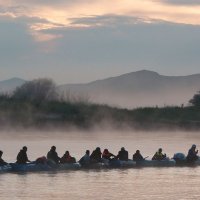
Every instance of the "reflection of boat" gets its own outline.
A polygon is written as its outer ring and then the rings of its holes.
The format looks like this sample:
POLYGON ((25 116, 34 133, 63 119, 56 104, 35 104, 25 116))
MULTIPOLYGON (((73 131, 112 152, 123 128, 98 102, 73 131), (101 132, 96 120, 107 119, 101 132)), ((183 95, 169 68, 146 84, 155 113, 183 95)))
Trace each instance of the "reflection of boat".
POLYGON ((7 164, 7 165, 0 166, 0 173, 4 172, 8 172, 12 170, 12 169, 11 165, 7 164))
POLYGON ((173 159, 165 158, 167 159, 159 160, 147 160, 137 161, 136 164, 137 166, 146 167, 172 167, 176 165, 176 161, 173 159))

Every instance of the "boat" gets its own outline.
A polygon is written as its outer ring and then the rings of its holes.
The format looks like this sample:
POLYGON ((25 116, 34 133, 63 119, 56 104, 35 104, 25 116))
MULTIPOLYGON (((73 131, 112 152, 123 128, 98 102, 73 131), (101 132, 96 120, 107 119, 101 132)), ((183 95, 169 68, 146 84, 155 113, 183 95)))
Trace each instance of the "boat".
POLYGON ((59 170, 68 170, 73 169, 71 170, 76 169, 80 169, 81 167, 82 166, 78 163, 67 163, 63 164, 59 164, 58 163, 57 168, 54 169, 59 170))
POLYGON ((136 162, 132 160, 125 161, 114 159, 112 160, 111 160, 108 162, 107 162, 106 166, 112 168, 132 168, 136 166, 136 162))
POLYGON ((9 172, 13 169, 12 168, 10 164, 5 164, 7 165, 0 166, 0 173, 9 172))
POLYGON ((179 166, 200 166, 200 157, 198 157, 198 159, 196 161, 192 162, 188 162, 186 157, 184 153, 175 153, 173 157, 173 158, 176 162, 176 165, 179 166))
POLYGON ((176 161, 173 159, 166 158, 162 160, 144 160, 138 161, 136 162, 136 166, 141 167, 172 167, 176 166, 176 161))
POLYGON ((33 163, 22 164, 12 163, 11 166, 11 170, 15 172, 25 172, 46 171, 64 170, 75 169, 80 169, 81 167, 82 166, 78 163, 73 163, 57 164, 51 165, 48 163, 44 164, 32 162, 33 163))
POLYGON ((96 163, 92 163, 81 165, 80 165, 82 169, 102 169, 107 167, 107 163, 102 162, 98 162, 96 163))
POLYGON ((16 172, 28 172, 43 171, 47 171, 52 170, 52 166, 51 168, 48 164, 37 164, 34 162, 25 164, 12 163, 10 164, 12 169, 11 170, 11 171, 16 172))

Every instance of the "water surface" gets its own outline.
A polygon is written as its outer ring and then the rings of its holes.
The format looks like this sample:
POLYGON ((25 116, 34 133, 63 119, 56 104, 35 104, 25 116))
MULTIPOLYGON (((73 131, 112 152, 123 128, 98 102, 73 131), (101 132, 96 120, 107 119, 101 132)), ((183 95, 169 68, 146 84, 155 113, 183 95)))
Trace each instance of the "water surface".
MULTIPOLYGON (((200 199, 200 167, 190 168, 192 167, 172 167, 170 168, 147 168, 125 169, 89 170, 85 170, 54 172, 31 173, 21 174, 14 173, 4 174, 0 174, 0 199, 7 200, 13 199, 14 200, 36 199, 61 200, 67 199, 74 200, 84 199, 91 200, 96 200, 109 199, 107 200, 137 199, 141 200, 146 199, 200 199)), ((0 144, 1 148, 4 152, 4 159, 10 162, 14 161, 17 153, 23 145, 28 145, 28 157, 32 160, 47 153, 51 145, 56 145, 60 157, 67 149, 78 159, 82 156, 87 148, 91 150, 99 146, 102 148, 107 148, 116 155, 118 151, 123 145, 129 152, 130 158, 136 149, 140 149, 144 156, 152 156, 155 151, 161 146, 170 158, 174 152, 182 152, 186 153, 188 148, 195 142, 199 148, 200 144, 199 133, 179 133, 181 132, 173 133, 169 132, 161 133, 141 133, 125 132, 121 134, 113 132, 106 132, 101 134, 71 133, 64 134, 62 133, 42 135, 37 133, 26 134, 7 136, 3 135, 0 144)))

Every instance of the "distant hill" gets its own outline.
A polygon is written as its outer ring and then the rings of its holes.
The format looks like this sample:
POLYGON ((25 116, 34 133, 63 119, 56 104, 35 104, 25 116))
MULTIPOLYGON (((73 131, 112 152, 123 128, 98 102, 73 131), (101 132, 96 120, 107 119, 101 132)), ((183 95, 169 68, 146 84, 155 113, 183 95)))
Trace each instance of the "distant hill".
POLYGON ((99 103, 103 103, 115 106, 126 107, 130 108, 135 107, 153 106, 176 105, 187 104, 188 102, 196 92, 200 90, 200 74, 197 74, 185 76, 164 76, 152 71, 143 70, 139 71, 130 73, 119 76, 96 81, 85 84, 67 84, 59 86, 59 89, 64 93, 68 93, 81 96, 82 95, 87 96, 94 102, 99 103))
MULTIPOLYGON (((143 70, 141 71, 133 72, 114 77, 107 78, 102 80, 98 80, 84 84, 67 84, 58 86, 59 91, 66 95, 79 96, 77 97, 89 98, 89 100, 96 103, 107 104, 112 106, 116 106, 130 108, 152 106, 163 106, 167 105, 171 106, 184 104, 186 105, 196 92, 200 90, 200 74, 197 74, 185 76, 164 76, 152 71, 143 70)), ((8 92, 13 91, 17 87, 21 85, 27 81, 19 78, 13 78, 8 80, 0 81, 0 92, 8 92)))
POLYGON ((26 82, 25 80, 18 78, 10 78, 12 79, 4 80, 5 81, 0 81, 0 92, 9 92, 13 91, 16 87, 20 86, 26 82))

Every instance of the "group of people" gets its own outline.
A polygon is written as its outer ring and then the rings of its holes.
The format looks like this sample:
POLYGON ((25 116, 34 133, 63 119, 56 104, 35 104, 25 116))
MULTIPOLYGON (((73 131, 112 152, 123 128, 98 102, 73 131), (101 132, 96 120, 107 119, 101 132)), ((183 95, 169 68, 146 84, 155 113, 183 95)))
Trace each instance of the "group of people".
MULTIPOLYGON (((103 154, 101 151, 100 147, 98 147, 90 154, 90 150, 86 150, 85 155, 78 162, 82 165, 87 165, 92 163, 96 163, 103 162, 103 160, 110 160, 108 161, 115 160, 128 161, 129 159, 128 151, 123 147, 121 149, 118 153, 117 155, 110 153, 108 149, 104 149, 103 154)), ((35 163, 46 163, 48 159, 56 164, 61 163, 75 163, 76 159, 70 155, 69 151, 66 151, 62 157, 59 157, 56 151, 56 147, 54 146, 53 145, 47 154, 47 157, 44 156, 37 159, 35 163)), ((21 164, 25 164, 31 161, 28 159, 27 152, 27 148, 25 145, 20 151, 18 154, 16 159, 17 159, 16 163, 21 164)), ((189 162, 193 162, 197 160, 198 158, 197 153, 198 155, 198 150, 196 150, 196 145, 194 144, 189 150, 186 159, 189 162)), ((159 148, 152 158, 152 160, 162 160, 166 158, 166 154, 162 153, 162 148, 159 148)), ((145 159, 141 154, 139 150, 135 150, 137 151, 133 154, 133 160, 137 162, 138 161, 146 160, 145 159)), ((8 164, 7 162, 6 162, 2 159, 3 151, 0 151, 0 166, 8 164)))

